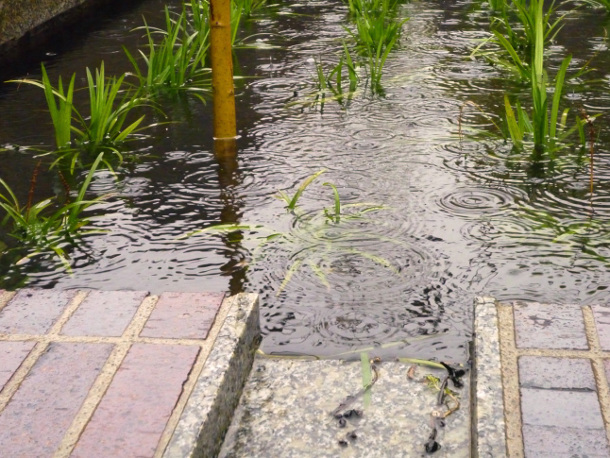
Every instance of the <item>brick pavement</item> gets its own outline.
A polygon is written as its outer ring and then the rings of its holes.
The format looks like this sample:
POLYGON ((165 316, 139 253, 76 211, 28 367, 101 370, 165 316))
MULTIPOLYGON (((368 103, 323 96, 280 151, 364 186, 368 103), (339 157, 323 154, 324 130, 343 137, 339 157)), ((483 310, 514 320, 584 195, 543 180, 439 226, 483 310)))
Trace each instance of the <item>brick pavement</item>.
POLYGON ((0 455, 9 457, 54 456, 160 456, 168 443, 189 395, 208 355, 215 336, 210 334, 217 315, 222 316, 223 293, 165 293, 155 297, 142 292, 67 291, 26 289, 15 293, 0 291, 0 455))
POLYGON ((610 393, 608 383, 610 376, 610 306, 551 305, 535 303, 498 304, 502 374, 508 455, 512 457, 597 457, 610 457, 610 393))

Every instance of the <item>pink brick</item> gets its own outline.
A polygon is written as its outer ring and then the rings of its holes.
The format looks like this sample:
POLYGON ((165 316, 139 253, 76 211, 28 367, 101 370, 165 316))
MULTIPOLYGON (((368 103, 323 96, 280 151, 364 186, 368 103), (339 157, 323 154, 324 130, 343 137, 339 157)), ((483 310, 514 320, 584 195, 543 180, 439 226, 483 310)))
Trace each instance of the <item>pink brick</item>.
POLYGON ((82 435, 73 453, 74 457, 120 457, 153 456, 161 435, 172 412, 182 392, 182 388, 191 370, 199 351, 199 347, 146 344, 134 344, 116 374, 111 384, 82 435))
POLYGON ((2 390, 15 371, 19 368, 23 361, 35 345, 35 342, 8 342, 0 342, 0 391, 2 390))
POLYGON ((610 351, 610 307, 606 306, 591 306, 592 309, 599 338, 600 344, 603 350, 610 351))
POLYGON ((76 293, 76 291, 69 291, 34 289, 25 289, 18 292, 13 298, 0 312, 0 333, 13 334, 45 334, 54 323, 64 310, 76 293))
POLYGON ((205 339, 213 323, 224 296, 224 293, 163 293, 140 335, 146 337, 173 338, 184 338, 205 339))
POLYGON ((46 353, 42 355, 0 416, 0 455, 8 457, 17 457, 52 456, 86 397, 89 390, 112 349, 112 344, 52 343, 46 353))
POLYGON ((550 305, 531 302, 533 303, 518 303, 514 305, 514 315, 516 334, 516 343, 518 348, 559 349, 588 349, 588 345, 585 332, 584 321, 581 307, 577 305, 550 305))
POLYGON ((91 291, 83 302, 62 329, 61 333, 65 335, 76 336, 121 336, 131 321, 143 299, 147 296, 148 292, 138 291, 91 291))

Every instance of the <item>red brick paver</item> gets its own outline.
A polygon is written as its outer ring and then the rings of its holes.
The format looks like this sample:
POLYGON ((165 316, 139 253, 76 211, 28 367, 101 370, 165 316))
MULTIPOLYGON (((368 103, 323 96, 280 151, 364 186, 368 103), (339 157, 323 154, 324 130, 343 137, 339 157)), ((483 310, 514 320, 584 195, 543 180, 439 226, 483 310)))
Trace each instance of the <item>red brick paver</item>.
POLYGON ((27 356, 34 346, 35 342, 0 342, 0 391, 2 390, 13 374, 20 366, 23 361, 27 356))
POLYGON ((563 307, 552 307, 544 304, 534 303, 521 304, 514 305, 514 310, 516 334, 516 343, 519 348, 570 349, 587 349, 588 347, 581 310, 579 306, 563 307))
POLYGON ((77 291, 62 291, 31 289, 19 291, 16 295, 0 312, 0 334, 43 334, 47 332, 64 310, 75 295, 77 291))
POLYGON ((38 361, 0 415, 0 448, 2 456, 17 457, 52 456, 86 397, 90 388, 112 349, 112 344, 52 343, 38 361))
POLYGON ((134 344, 114 378, 111 385, 84 432, 72 456, 77 457, 121 457, 152 456, 162 433, 198 353, 199 348, 190 346, 175 346, 148 344, 134 344))
POLYGON ((605 351, 610 351, 610 307, 592 306, 591 308, 592 310, 601 347, 605 351))
POLYGON ((121 336, 129 324, 142 301, 148 294, 142 291, 91 291, 83 302, 62 329, 61 334, 75 336, 81 335, 88 336, 121 336))
POLYGON ((607 381, 610 377, 610 308, 602 306, 583 307, 576 305, 559 305, 532 303, 516 303, 512 305, 499 304, 499 324, 503 340, 501 344, 507 440, 509 456, 542 457, 610 457, 609 437, 610 393, 607 381))
POLYGON ((224 296, 222 293, 209 293, 205 294, 191 293, 163 293, 140 335, 144 337, 195 339, 205 339, 214 321, 216 314, 224 296))
POLYGON ((88 292, 28 289, 19 291, 0 311, 0 457, 84 456, 89 457, 153 456, 162 438, 167 436, 168 421, 181 412, 175 406, 184 405, 193 385, 188 377, 196 367, 199 372, 212 346, 206 339, 224 297, 222 293, 165 293, 159 299, 144 292, 88 292))

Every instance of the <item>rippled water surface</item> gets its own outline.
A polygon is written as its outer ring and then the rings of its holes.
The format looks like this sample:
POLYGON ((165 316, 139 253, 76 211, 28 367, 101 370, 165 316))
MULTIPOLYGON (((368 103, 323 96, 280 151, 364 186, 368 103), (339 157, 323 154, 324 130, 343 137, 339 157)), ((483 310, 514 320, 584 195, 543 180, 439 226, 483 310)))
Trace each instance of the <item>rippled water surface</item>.
MULTIPOLYGON (((585 7, 572 15, 548 53, 554 70, 567 52, 574 54, 574 68, 592 59, 594 70, 569 86, 568 98, 575 112, 582 108, 592 115, 598 113, 593 195, 589 194, 589 158, 568 150, 553 167, 536 168, 498 139, 475 140, 458 132, 494 131, 490 119, 498 119, 508 81, 501 71, 467 56, 486 34, 489 16, 484 7, 468 2, 425 1, 401 6, 401 14, 412 17, 404 26, 402 41, 386 63, 383 98, 359 92, 345 107, 332 100, 311 106, 316 59, 330 66, 345 39, 346 9, 340 1, 283 2, 243 26, 241 37, 257 33, 257 48, 237 50, 236 73, 247 78, 238 80, 239 153, 236 161, 216 159, 211 138, 211 106, 196 101, 168 102, 164 108, 174 123, 162 125, 137 144, 142 158, 119 169, 118 183, 110 173, 98 172, 92 188, 95 195, 111 194, 98 208, 97 226, 109 232, 89 238, 74 254, 74 271, 71 276, 56 266, 31 262, 16 268, 2 267, 5 288, 20 283, 55 288, 144 289, 153 292, 211 290, 260 292, 264 351, 332 356, 383 344, 385 353, 451 359, 465 359, 472 325, 472 305, 475 295, 492 295, 499 299, 588 304, 608 302, 610 213, 610 155, 607 122, 610 67, 604 17, 585 7), (179 238, 183 234, 221 222, 258 223, 287 235, 256 252, 261 234, 179 238), (359 220, 327 224, 320 210, 332 206, 332 191, 324 182, 335 183, 343 204, 376 203, 385 207, 359 220), (323 168, 328 171, 309 187, 300 201, 303 217, 295 223, 275 196, 279 190, 292 193, 305 178, 323 168)), ((137 48, 139 37, 129 30, 141 24, 142 15, 155 24, 165 3, 151 0, 115 16, 109 15, 99 27, 73 41, 43 50, 52 78, 77 72, 81 84, 86 66, 94 67, 103 59, 108 73, 120 74, 129 68, 120 47, 137 48)), ((41 93, 35 87, 0 85, 0 143, 47 146, 53 141, 41 93)), ((24 153, 3 153, 2 174, 25 200, 36 160, 24 153)), ((59 187, 54 176, 40 174, 36 191, 44 198, 59 187)), ((39 78, 37 63, 25 71, 39 78)))

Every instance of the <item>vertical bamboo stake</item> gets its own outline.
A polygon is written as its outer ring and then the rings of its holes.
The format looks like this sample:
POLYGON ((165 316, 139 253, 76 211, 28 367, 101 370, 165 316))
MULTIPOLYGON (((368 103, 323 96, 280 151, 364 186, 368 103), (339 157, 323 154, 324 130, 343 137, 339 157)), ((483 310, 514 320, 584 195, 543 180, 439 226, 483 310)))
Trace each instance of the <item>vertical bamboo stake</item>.
POLYGON ((230 17, 231 13, 230 0, 210 0, 210 16, 211 34, 210 38, 214 115, 214 139, 221 139, 236 138, 236 121, 233 78, 233 72, 231 42, 231 24, 230 17))

